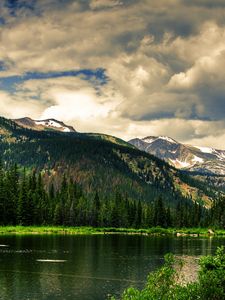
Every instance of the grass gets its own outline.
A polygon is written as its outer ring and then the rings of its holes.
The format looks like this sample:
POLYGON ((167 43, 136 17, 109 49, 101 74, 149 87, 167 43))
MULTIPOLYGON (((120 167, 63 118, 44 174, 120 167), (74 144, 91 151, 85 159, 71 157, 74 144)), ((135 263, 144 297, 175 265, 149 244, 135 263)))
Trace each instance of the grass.
MULTIPOLYGON (((185 236, 208 236, 208 228, 166 228, 156 227, 139 229, 131 228, 125 228, 103 227, 75 227, 53 226, 0 226, 0 234, 8 234, 12 233, 13 234, 131 234, 154 235, 162 235, 185 236)), ((225 236, 225 230, 214 230, 215 236, 225 236)))

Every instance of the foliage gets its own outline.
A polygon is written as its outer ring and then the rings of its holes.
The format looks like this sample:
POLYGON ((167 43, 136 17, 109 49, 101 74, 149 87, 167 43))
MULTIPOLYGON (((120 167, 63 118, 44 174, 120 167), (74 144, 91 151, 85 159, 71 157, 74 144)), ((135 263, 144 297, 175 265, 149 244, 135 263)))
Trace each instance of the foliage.
POLYGON ((225 299, 225 258, 224 249, 225 248, 222 247, 218 248, 215 256, 209 256, 203 257, 200 261, 201 268, 199 276, 199 288, 202 299, 218 300, 225 299))
POLYGON ((125 290, 122 296, 122 300, 198 300, 225 300, 225 255, 224 248, 222 247, 217 249, 216 254, 213 256, 202 257, 200 261, 200 268, 198 282, 190 283, 184 285, 176 283, 179 276, 179 270, 175 270, 174 266, 175 262, 174 257, 170 254, 165 255, 165 264, 158 270, 149 274, 147 283, 143 290, 138 290, 134 288, 129 288, 125 290))

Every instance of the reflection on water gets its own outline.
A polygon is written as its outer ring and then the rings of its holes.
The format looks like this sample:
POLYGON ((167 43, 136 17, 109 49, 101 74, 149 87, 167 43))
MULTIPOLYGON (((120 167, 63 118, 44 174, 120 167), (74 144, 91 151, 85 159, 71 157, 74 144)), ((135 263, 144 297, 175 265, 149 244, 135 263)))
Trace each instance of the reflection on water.
POLYGON ((222 244, 225 245, 225 239, 211 238, 201 238, 181 237, 177 238, 167 237, 154 237, 131 235, 94 235, 90 236, 64 235, 0 235, 0 280, 0 299, 13 300, 69 299, 74 300, 97 300, 106 299, 108 294, 120 295, 125 288, 132 285, 138 287, 143 287, 147 274, 158 267, 163 263, 163 257, 165 253, 171 252, 177 255, 184 255, 193 256, 206 255, 214 253, 217 246, 222 244), (8 247, 3 247, 3 245, 8 245, 8 247))

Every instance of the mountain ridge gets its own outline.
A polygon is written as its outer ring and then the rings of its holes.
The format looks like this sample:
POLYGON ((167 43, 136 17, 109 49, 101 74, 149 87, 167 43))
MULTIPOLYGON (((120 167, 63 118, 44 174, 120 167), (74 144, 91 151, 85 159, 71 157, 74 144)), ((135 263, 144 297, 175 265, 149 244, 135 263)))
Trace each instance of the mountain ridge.
POLYGON ((179 169, 202 173, 204 174, 219 175, 225 176, 225 150, 220 150, 212 148, 196 146, 185 144, 180 143, 173 139, 169 137, 165 136, 148 136, 141 139, 137 138, 129 140, 129 143, 141 150, 156 156, 157 157, 166 161, 171 165, 179 169))
POLYGON ((24 118, 14 119, 13 120, 14 122, 21 126, 25 128, 41 131, 42 130, 52 130, 64 132, 76 132, 76 131, 72 126, 68 125, 61 121, 59 121, 53 118, 37 120, 35 120, 29 117, 22 117, 24 118))

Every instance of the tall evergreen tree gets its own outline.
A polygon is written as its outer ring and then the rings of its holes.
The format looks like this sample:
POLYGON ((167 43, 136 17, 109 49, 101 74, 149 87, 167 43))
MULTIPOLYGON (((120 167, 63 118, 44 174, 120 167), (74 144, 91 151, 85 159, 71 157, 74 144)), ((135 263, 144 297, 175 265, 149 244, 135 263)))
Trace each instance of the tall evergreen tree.
POLYGON ((99 197, 98 192, 96 192, 93 200, 92 213, 92 225, 96 227, 97 226, 99 226, 100 222, 100 201, 99 197))
POLYGON ((167 227, 166 226, 166 213, 164 204, 161 196, 156 199, 154 207, 154 221, 153 221, 155 226, 167 227))

